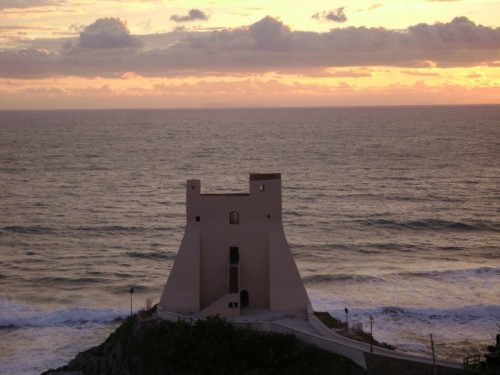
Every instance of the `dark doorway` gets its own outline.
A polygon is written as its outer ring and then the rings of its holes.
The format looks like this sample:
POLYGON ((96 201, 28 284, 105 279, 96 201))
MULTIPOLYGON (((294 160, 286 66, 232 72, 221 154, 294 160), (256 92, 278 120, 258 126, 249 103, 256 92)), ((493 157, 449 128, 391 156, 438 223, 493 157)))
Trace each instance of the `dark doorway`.
POLYGON ((240 292, 240 303, 242 308, 244 307, 248 307, 249 305, 249 295, 248 291, 244 290, 240 292))

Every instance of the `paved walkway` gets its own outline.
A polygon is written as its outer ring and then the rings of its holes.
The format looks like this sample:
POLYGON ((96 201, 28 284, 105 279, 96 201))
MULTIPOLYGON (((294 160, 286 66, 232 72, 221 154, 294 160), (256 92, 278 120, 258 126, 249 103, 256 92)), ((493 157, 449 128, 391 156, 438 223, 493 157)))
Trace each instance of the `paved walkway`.
MULTIPOLYGON (((310 310, 308 314, 292 312, 274 312, 267 310, 246 308, 240 316, 231 320, 237 325, 251 327, 259 330, 280 333, 293 333, 303 341, 348 358, 363 368, 367 370, 367 356, 377 356, 408 363, 413 363, 425 365, 433 365, 432 358, 403 353, 375 346, 371 348, 370 344, 352 339, 339 334, 322 323, 310 310)), ((453 370, 463 369, 463 363, 441 360, 436 360, 436 366, 453 370)), ((197 319, 196 316, 187 316, 163 311, 159 316, 164 319, 175 320, 179 318, 188 318, 197 319)))

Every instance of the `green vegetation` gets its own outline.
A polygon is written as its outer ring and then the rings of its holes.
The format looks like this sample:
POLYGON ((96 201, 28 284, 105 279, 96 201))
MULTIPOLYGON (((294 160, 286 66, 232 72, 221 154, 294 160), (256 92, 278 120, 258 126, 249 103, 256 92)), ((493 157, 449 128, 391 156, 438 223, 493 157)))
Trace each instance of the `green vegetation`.
POLYGON ((497 323, 498 328, 498 332, 495 338, 495 345, 490 345, 485 349, 489 352, 481 356, 480 354, 466 358, 463 363, 465 364, 469 374, 486 375, 496 375, 500 374, 500 323, 497 323), (466 360, 471 360, 469 363, 465 363, 466 360))
POLYGON ((474 366, 473 371, 474 374, 489 375, 496 375, 500 374, 500 324, 497 324, 499 333, 496 334, 495 344, 487 347, 488 352, 485 356, 485 361, 480 362, 478 365, 474 366))
POLYGON ((246 328, 239 328, 222 319, 215 317, 194 321, 180 320, 176 322, 162 321, 146 321, 138 322, 135 316, 128 319, 101 345, 79 354, 69 365, 58 370, 65 371, 81 370, 85 374, 152 374, 331 374, 363 374, 363 370, 347 359, 304 343, 292 335, 266 333, 246 328))
POLYGON ((315 316, 319 318, 327 327, 333 329, 337 333, 350 338, 367 343, 371 343, 375 346, 383 347, 383 348, 391 350, 395 350, 395 347, 391 345, 384 342, 380 342, 374 339, 371 334, 360 330, 354 330, 349 333, 345 322, 343 322, 333 317, 327 312, 314 312, 315 316))

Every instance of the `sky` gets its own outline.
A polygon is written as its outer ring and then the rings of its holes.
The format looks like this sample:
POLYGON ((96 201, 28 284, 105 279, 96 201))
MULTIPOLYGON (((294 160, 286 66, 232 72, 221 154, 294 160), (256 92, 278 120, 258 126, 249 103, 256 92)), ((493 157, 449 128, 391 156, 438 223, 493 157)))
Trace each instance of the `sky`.
POLYGON ((444 105, 451 104, 500 104, 500 0, 351 0, 347 1, 245 0, 180 1, 176 0, 0 0, 0 109, 143 108, 291 107, 300 106, 444 105))

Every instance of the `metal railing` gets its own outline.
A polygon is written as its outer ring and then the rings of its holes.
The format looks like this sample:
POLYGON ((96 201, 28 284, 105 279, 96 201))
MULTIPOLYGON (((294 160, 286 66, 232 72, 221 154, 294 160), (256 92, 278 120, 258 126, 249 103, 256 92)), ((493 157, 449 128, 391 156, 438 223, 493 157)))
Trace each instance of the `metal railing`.
POLYGON ((463 358, 463 365, 464 369, 472 369, 479 365, 483 360, 481 354, 476 354, 474 355, 468 356, 463 358))

